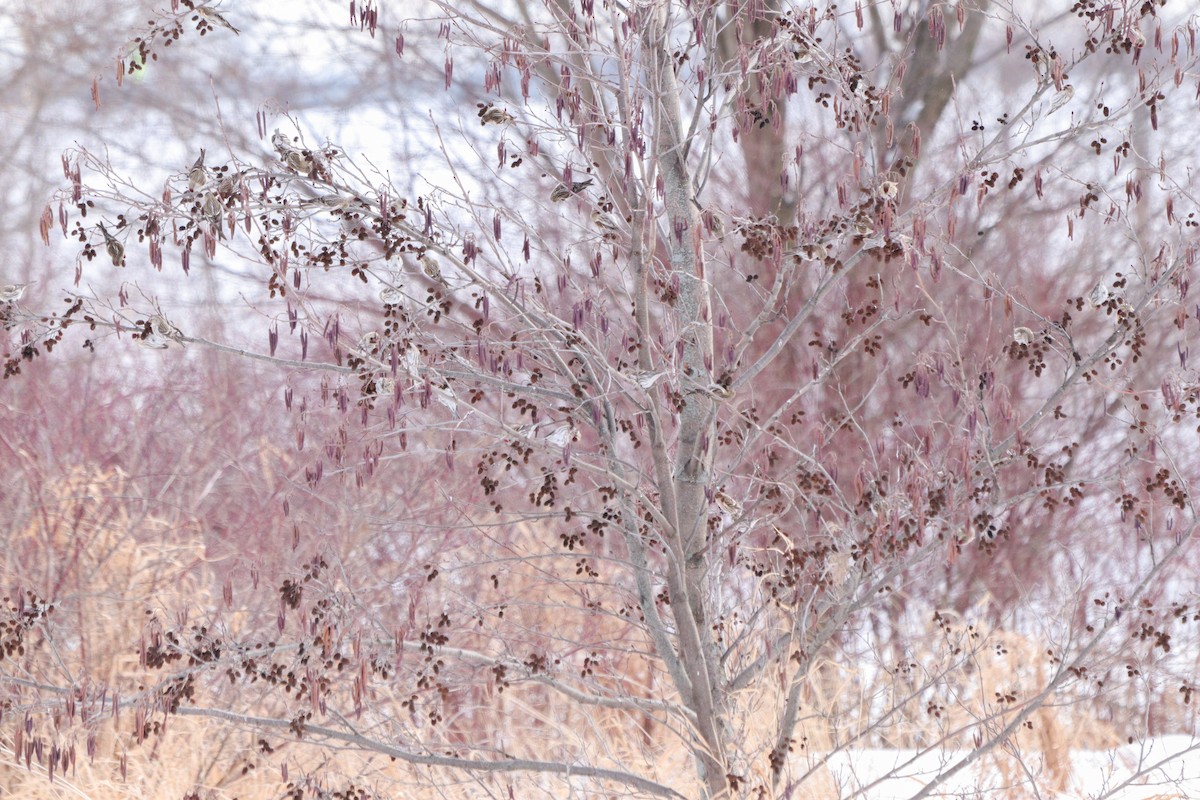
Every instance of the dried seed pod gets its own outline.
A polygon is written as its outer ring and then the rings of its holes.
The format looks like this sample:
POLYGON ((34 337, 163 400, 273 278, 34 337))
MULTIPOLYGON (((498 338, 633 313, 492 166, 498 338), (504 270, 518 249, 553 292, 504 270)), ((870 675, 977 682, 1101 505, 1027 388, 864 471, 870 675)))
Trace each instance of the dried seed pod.
POLYGON ((387 305, 399 305, 403 300, 403 294, 399 288, 388 286, 379 291, 380 300, 387 305))
POLYGON ((202 213, 204 217, 211 227, 213 231, 219 238, 224 239, 224 235, 222 221, 222 215, 225 209, 217 196, 211 192, 205 194, 201 209, 202 213))

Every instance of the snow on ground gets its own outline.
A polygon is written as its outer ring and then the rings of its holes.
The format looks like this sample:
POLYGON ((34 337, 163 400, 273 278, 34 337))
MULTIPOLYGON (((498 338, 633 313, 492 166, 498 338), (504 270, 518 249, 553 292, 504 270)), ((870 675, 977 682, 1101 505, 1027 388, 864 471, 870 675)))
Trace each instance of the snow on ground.
MULTIPOLYGON (((1076 751, 1070 755, 1070 774, 1059 776, 1040 752, 1020 754, 999 748, 977 759, 945 780, 927 796, 938 798, 1074 798, 1094 800, 1178 800, 1200 797, 1200 739, 1184 736, 1170 736, 1136 743, 1106 751, 1076 751)), ((969 751, 861 750, 836 752, 827 758, 828 775, 842 800, 900 800, 914 797, 931 782, 973 754, 969 751)))

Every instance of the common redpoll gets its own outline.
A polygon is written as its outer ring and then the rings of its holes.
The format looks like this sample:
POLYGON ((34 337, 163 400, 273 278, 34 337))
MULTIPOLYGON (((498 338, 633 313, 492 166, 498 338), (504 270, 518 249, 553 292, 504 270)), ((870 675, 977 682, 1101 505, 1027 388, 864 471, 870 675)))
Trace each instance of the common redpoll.
POLYGON ((1106 283, 1100 282, 1093 288, 1088 297, 1089 304, 1094 308, 1098 308, 1104 305, 1110 299, 1110 291, 1106 283))
POLYGON ((822 261, 828 256, 828 251, 825 245, 819 242, 802 245, 793 251, 793 255, 797 256, 803 260, 812 261, 822 261))
POLYGON ((240 35, 240 30, 236 28, 225 19, 221 14, 214 10, 205 6, 199 6, 194 10, 211 24, 231 30, 236 35, 240 35))
POLYGON ((287 151, 283 159, 287 165, 296 171, 306 175, 311 172, 313 164, 311 158, 300 151, 295 149, 287 151))
POLYGON ((226 199, 234 195, 239 189, 239 182, 244 173, 240 172, 225 174, 219 181, 217 185, 217 194, 222 199, 226 199))
POLYGON ((384 288, 379 292, 379 296, 382 302, 388 305, 399 305, 403 300, 403 294, 400 289, 389 286, 384 288))
POLYGON ((550 199, 553 202, 562 202, 579 193, 592 184, 593 180, 590 178, 584 181, 579 181, 573 182, 570 189, 564 184, 560 184, 551 192, 550 199))
POLYGON ((124 246, 114 237, 109 233, 102 222, 98 224, 105 240, 105 248, 115 267, 125 267, 124 252, 124 246))
POLYGON ((216 195, 212 193, 206 193, 203 201, 201 210, 204 217, 209 224, 213 232, 221 239, 225 238, 222 221, 222 215, 224 211, 224 207, 216 195))
POLYGON ((1074 95, 1074 87, 1069 85, 1056 93, 1052 101, 1047 113, 1052 114, 1070 102, 1074 95))
POLYGON ((515 120, 510 114, 505 111, 490 105, 481 108, 479 115, 481 121, 481 125, 495 124, 499 125, 511 123, 515 120))
POLYGON ((619 227, 615 219, 612 215, 600 210, 593 210, 591 216, 592 220, 596 227, 608 233, 618 233, 619 227))
POLYGON ((417 260, 421 265, 424 272, 429 278, 439 282, 443 282, 443 277, 440 268, 440 264, 434 255, 429 252, 424 252, 417 260))
POLYGON ((1030 345, 1034 340, 1034 333, 1030 328, 1022 326, 1014 327, 1012 334, 1014 342, 1019 345, 1030 345))
POLYGON ((208 178, 207 171, 204 166, 205 150, 201 148, 199 157, 190 169, 188 173, 188 187, 193 191, 197 191, 203 187, 206 183, 208 178))
POLYGON ((633 374, 634 379, 643 390, 651 390, 657 382, 666 376, 667 372, 665 369, 653 372, 639 372, 633 374))
POLYGON ((888 180, 881 183, 878 190, 880 197, 886 200, 894 200, 898 194, 898 186, 896 182, 888 180))
POLYGON ((0 303, 10 303, 19 301, 23 296, 27 287, 31 284, 25 283, 0 285, 0 303))
POLYGON ((739 515, 742 511, 742 505, 735 499, 723 491, 717 491, 713 498, 716 505, 729 515, 739 515))
POLYGON ((723 401, 727 401, 733 398, 735 394, 731 388, 723 383, 713 382, 708 388, 709 393, 717 399, 723 401))
POLYGON ((178 343, 182 345, 184 338, 182 332, 162 315, 155 315, 150 319, 152 333, 158 336, 178 343))

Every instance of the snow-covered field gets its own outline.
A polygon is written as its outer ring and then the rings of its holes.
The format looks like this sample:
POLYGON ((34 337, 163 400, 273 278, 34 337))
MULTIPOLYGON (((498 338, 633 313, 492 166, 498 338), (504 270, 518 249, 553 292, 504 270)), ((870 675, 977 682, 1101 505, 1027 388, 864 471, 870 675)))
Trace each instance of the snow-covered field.
MULTIPOLYGON (((1070 798, 1097 800, 1168 800, 1200 798, 1200 739, 1187 736, 1167 736, 1106 751, 1077 751, 1055 763, 1039 754, 997 750, 975 759, 950 775, 927 795, 931 798, 1070 798)), ((906 800, 923 793, 923 789, 973 755, 967 751, 861 750, 836 752, 827 757, 827 775, 842 800, 906 800)))
MULTIPOLYGON (((1053 764, 1040 753, 1019 753, 1000 748, 973 760, 923 796, 943 798, 1074 798, 1098 800, 1169 800, 1200 797, 1200 738, 1168 736, 1104 751, 1077 751, 1053 764)), ((841 799, 896 800, 912 798, 973 754, 968 751, 863 750, 832 753, 827 760, 828 777, 841 799)))

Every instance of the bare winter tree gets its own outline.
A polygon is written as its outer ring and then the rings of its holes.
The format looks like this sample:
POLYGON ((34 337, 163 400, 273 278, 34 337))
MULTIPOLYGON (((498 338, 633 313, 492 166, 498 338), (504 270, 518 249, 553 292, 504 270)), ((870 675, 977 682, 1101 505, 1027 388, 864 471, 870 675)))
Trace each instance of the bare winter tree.
MULTIPOLYGON (((63 234, 79 253, 66 310, 32 308, 15 288, 3 300, 8 388, 33 380, 72 341, 121 364, 131 339, 173 365, 208 358, 180 408, 223 427, 227 398, 250 390, 221 371, 272 390, 274 406, 237 422, 256 454, 202 482, 180 458, 158 500, 188 521, 153 528, 204 550, 188 564, 186 594, 144 595, 131 665, 102 674, 82 660, 92 600, 32 571, 70 542, 10 549, 0 694, 5 747, 60 774, 103 733, 123 770, 188 719, 206 720, 205 737, 252 731, 244 763, 279 769, 270 796, 397 796, 430 787, 467 796, 843 797, 866 793, 931 754, 942 760, 911 796, 950 791, 968 774, 980 792, 1069 790, 1068 751, 1195 729, 1194 493, 1200 377, 1188 362, 1200 312, 1187 298, 1196 258, 1196 21, 1164 3, 1076 3, 1070 10, 987 0, 897 3, 545 2, 433 2, 406 21, 351 2, 352 38, 385 76, 356 112, 382 134, 352 149, 326 140, 317 117, 264 102, 255 128, 227 122, 223 149, 196 149, 160 184, 129 175, 97 148, 72 148, 62 160, 70 184, 43 212, 42 238, 63 234), (911 752, 879 775, 850 779, 834 768, 841 754, 870 746, 911 752), (197 275, 233 273, 244 282, 197 309, 187 288, 197 275), (85 289, 100 274, 125 279, 113 293, 85 289)), ((120 50, 122 76, 223 37, 254 38, 235 5, 180 1, 120 50)), ((15 454, 30 431, 6 433, 15 454)))

